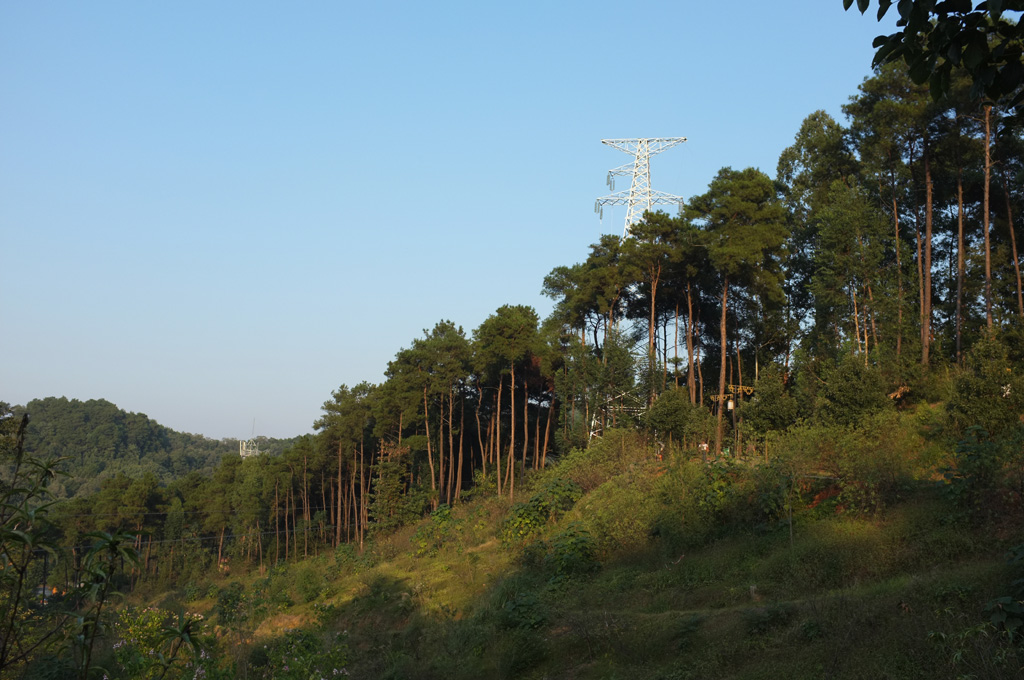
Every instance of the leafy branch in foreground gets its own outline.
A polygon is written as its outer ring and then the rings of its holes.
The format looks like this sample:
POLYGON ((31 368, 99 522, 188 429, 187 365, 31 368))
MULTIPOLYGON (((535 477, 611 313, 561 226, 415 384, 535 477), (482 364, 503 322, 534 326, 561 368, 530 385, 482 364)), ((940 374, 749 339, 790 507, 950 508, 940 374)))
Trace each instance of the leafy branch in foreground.
POLYGON ((62 629, 67 618, 55 618, 44 611, 33 592, 33 566, 41 559, 56 555, 48 534, 50 526, 47 517, 48 503, 47 486, 55 474, 53 465, 24 455, 24 438, 29 419, 27 414, 15 420, 8 404, 0 402, 0 673, 24 663, 47 647, 59 637, 54 634, 62 629))
MULTIPOLYGON (((900 60, 904 61, 914 82, 921 84, 927 81, 935 101, 950 91, 954 68, 964 68, 972 79, 972 97, 986 96, 993 101, 1007 101, 1010 107, 1017 108, 1024 98, 1024 27, 1005 13, 1024 11, 1024 3, 1019 0, 989 0, 975 4, 969 0, 895 2, 900 17, 896 24, 902 30, 887 36, 878 36, 872 45, 877 49, 874 61, 875 66, 900 60)), ((893 4, 893 0, 878 0, 877 19, 881 21, 893 4)), ((863 15, 872 4, 871 0, 857 0, 858 9, 863 15)), ((847 11, 853 4, 853 0, 842 0, 847 11)))

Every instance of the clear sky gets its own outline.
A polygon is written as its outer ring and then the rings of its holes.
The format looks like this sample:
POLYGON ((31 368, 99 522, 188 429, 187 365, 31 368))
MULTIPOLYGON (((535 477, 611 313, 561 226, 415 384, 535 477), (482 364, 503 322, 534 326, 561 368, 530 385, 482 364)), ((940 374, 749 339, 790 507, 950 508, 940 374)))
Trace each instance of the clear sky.
POLYGON ((540 293, 543 277, 555 266, 579 262, 602 233, 621 233, 625 208, 606 210, 602 223, 593 212, 594 199, 607 193, 605 172, 631 159, 599 143, 602 138, 685 136, 690 141, 652 159, 653 187, 687 197, 703 192, 719 168, 755 166, 774 176, 779 153, 792 142, 803 118, 820 108, 841 119, 841 106, 870 72, 872 38, 893 26, 842 8, 842 0, 621 2, 223 2, 2 2, 0 15, 0 400, 18 404, 48 396, 103 398, 178 430, 220 438, 258 434, 282 438, 308 432, 332 390, 343 383, 378 382, 394 353, 443 318, 472 330, 502 304, 532 304, 543 317, 552 306, 540 293))

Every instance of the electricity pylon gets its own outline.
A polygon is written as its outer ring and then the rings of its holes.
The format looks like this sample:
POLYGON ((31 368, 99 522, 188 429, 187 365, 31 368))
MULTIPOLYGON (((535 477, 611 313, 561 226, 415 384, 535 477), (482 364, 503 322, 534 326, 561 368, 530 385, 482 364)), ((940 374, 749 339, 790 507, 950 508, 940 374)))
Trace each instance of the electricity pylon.
POLYGON ((255 436, 255 417, 253 423, 253 429, 252 434, 249 440, 239 440, 240 454, 240 458, 246 458, 252 456, 257 456, 259 453, 259 444, 255 436))
POLYGON ((688 140, 684 137, 672 138, 604 139, 602 143, 634 156, 634 162, 609 170, 607 177, 607 184, 614 193, 597 199, 594 211, 603 216, 603 206, 608 205, 627 205, 623 238, 629 235, 631 227, 642 219, 644 212, 651 210, 654 205, 676 204, 682 207, 684 198, 651 189, 650 179, 650 157, 688 140), (618 175, 632 175, 630 190, 614 191, 614 178, 618 175))

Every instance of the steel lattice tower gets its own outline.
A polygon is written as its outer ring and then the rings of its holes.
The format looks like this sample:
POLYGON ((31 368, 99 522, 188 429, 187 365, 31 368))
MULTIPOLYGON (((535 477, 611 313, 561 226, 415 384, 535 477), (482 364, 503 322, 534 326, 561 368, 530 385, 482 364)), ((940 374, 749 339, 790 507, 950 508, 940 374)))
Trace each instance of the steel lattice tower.
POLYGON ((651 189, 650 177, 650 157, 688 140, 684 137, 672 138, 604 139, 602 143, 634 156, 634 162, 609 170, 606 183, 614 193, 597 199, 594 211, 603 216, 603 207, 607 205, 627 205, 623 238, 629 235, 631 227, 642 219, 644 212, 651 210, 654 205, 678 204, 682 208, 683 198, 651 189), (614 178, 618 175, 632 175, 630 190, 614 191, 614 178))

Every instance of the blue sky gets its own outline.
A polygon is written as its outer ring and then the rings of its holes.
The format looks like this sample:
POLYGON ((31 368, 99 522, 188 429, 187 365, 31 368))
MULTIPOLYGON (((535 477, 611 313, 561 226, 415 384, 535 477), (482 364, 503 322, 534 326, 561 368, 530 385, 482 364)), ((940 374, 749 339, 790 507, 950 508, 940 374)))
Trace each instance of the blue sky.
POLYGON ((755 166, 774 176, 778 154, 791 143, 804 117, 821 108, 840 119, 842 106, 870 70, 872 38, 892 27, 843 8, 841 0, 681 2, 356 3, 350 2, 0 3, 0 288, 0 400, 21 404, 40 397, 103 398, 179 430, 220 438, 258 434, 283 437, 309 432, 322 404, 340 383, 379 382, 393 354, 442 318, 472 330, 503 303, 534 305, 545 316, 551 303, 539 294, 543 277, 555 266, 581 261, 601 233, 621 233, 624 208, 606 209, 602 223, 592 211, 608 170, 631 159, 599 143, 602 138, 686 136, 690 141, 653 158, 653 187, 687 197, 703 192, 719 168, 755 166))

